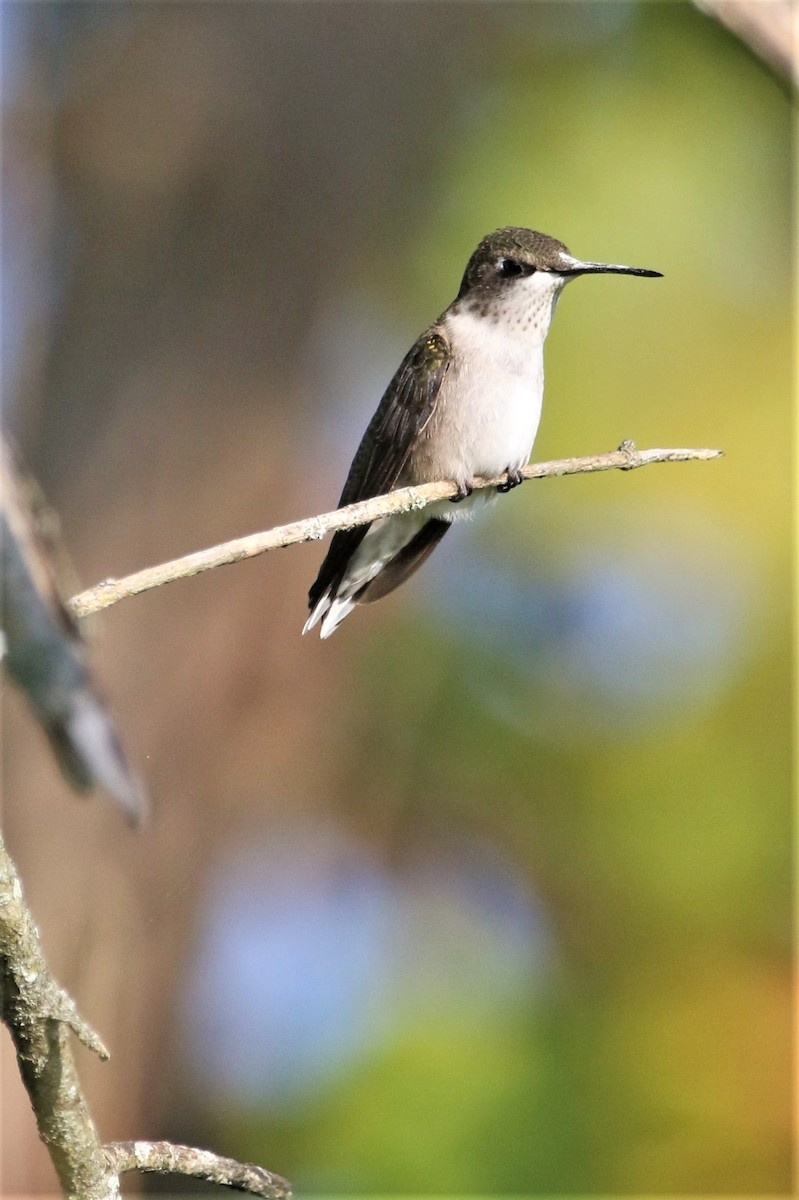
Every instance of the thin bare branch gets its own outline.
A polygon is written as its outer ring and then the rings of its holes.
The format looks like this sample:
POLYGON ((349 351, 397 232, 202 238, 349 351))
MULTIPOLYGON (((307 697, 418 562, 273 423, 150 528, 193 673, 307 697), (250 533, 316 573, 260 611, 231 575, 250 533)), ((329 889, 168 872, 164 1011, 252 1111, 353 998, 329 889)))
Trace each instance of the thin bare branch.
POLYGON ((120 1173, 135 1170, 187 1176, 243 1191, 271 1200, 289 1200, 292 1194, 290 1184, 283 1178, 258 1166, 219 1156, 209 1151, 162 1141, 113 1142, 104 1147, 106 1157, 113 1170, 120 1173))
MULTIPOLYGON (((120 579, 108 579, 72 598, 68 605, 76 617, 81 618, 111 606, 126 598, 199 573, 256 556, 273 549, 312 540, 320 540, 333 531, 352 528, 388 516, 425 507, 433 502, 452 498, 459 491, 453 481, 444 481, 401 489, 330 512, 240 538, 145 569, 120 579)), ((522 472, 524 479, 531 479, 620 469, 630 470, 656 463, 714 459, 724 452, 716 449, 659 449, 637 450, 633 442, 624 442, 618 450, 607 454, 557 460, 528 465, 522 472)), ((506 481, 507 475, 473 480, 476 489, 495 487, 506 481)))
POLYGON ((27 908, 17 872, 0 838, 0 1010, 15 1046, 21 1076, 30 1099, 40 1136, 48 1150, 65 1195, 80 1200, 115 1200, 119 1197, 118 1180, 105 1155, 81 1088, 68 1038, 71 1027, 85 1044, 107 1058, 102 1042, 78 1015, 74 1002, 52 979, 42 953, 38 931, 27 908))

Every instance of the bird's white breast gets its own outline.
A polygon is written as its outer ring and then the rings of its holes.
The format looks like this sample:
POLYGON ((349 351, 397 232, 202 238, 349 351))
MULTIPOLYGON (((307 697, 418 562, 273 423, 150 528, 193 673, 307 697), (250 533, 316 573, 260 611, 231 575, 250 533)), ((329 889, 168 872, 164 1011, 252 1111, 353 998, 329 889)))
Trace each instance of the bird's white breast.
MULTIPOLYGON (((561 284, 559 279, 541 272, 512 286, 500 302, 486 308, 474 303, 457 306, 447 313, 443 322, 453 355, 433 418, 414 457, 414 480, 451 478, 464 483, 474 476, 498 474, 509 468, 518 469, 529 460, 540 421, 544 383, 543 346, 561 284)), ((449 508, 448 517, 466 515, 472 501, 449 508)), ((489 495, 484 492, 471 498, 478 502, 489 495)))
POLYGON ((497 322, 464 310, 450 317, 448 324, 454 358, 447 381, 449 392, 439 433, 451 447, 457 464, 469 475, 493 474, 523 465, 529 458, 540 421, 544 382, 543 359, 543 339, 533 338, 501 321, 497 322))

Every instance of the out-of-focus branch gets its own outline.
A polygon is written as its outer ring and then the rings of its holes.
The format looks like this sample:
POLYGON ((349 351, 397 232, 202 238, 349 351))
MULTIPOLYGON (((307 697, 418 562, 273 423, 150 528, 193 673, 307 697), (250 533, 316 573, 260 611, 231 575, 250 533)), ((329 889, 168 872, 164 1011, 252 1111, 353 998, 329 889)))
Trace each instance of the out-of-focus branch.
POLYGON ((184 1175, 240 1190, 271 1200, 287 1200, 291 1195, 291 1187, 285 1179, 258 1166, 219 1156, 209 1151, 165 1142, 136 1141, 111 1143, 104 1147, 105 1156, 115 1171, 120 1173, 133 1170, 184 1175))
POLYGON ((83 1042, 106 1059, 108 1055, 99 1039, 78 1016, 73 1000, 52 980, 42 953, 38 932, 25 902, 17 872, 0 838, 0 1011, 14 1043, 20 1072, 33 1108, 41 1139, 47 1147, 65 1196, 89 1200, 115 1200, 119 1195, 118 1180, 106 1157, 80 1086, 69 1041, 69 1028, 73 1029, 83 1042))
POLYGON ((146 798, 142 787, 128 766, 110 713, 95 680, 77 624, 64 606, 56 576, 57 548, 52 532, 57 520, 10 446, 0 436, 0 621, 5 639, 5 666, 12 679, 25 693, 68 782, 79 791, 100 785, 121 804, 131 822, 138 822, 146 812, 146 798))
MULTIPOLYGON (((450 499, 458 494, 455 482, 444 481, 401 489, 326 513, 237 539, 140 571, 120 579, 109 579, 73 597, 68 605, 75 616, 81 618, 106 608, 126 598, 180 579, 259 555, 273 549, 312 540, 320 540, 333 531, 352 528, 388 516, 412 510, 419 510, 436 501, 450 499)), ((627 441, 617 451, 600 455, 554 460, 526 466, 520 474, 527 479, 604 471, 615 469, 630 470, 654 463, 714 459, 724 452, 716 449, 659 449, 637 450, 633 442, 627 441)), ((476 489, 496 487, 508 478, 504 475, 471 481, 476 489)))
POLYGON ((742 41, 778 75, 796 87, 799 82, 799 8, 795 0, 695 0, 696 7, 719 21, 742 41))

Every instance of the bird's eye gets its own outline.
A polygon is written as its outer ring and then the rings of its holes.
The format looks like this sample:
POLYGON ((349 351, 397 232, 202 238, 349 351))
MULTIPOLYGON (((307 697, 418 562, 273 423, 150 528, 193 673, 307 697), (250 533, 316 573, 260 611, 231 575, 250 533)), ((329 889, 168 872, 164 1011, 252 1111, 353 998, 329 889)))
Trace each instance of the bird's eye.
POLYGON ((517 260, 512 258, 500 258, 497 263, 498 274, 504 278, 514 277, 532 273, 533 269, 532 267, 517 260))

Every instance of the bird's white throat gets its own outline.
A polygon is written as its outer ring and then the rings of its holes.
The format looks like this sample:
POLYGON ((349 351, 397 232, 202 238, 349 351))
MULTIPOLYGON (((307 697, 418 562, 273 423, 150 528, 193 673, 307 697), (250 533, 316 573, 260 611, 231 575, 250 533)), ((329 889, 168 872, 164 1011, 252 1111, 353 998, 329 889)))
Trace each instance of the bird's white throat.
POLYGON ((498 339, 504 338, 521 352, 523 347, 529 351, 530 345, 542 345, 548 334, 558 297, 571 276, 542 271, 538 271, 529 276, 519 278, 508 288, 483 300, 478 296, 468 297, 451 311, 449 319, 470 316, 477 319, 477 328, 487 335, 494 333, 498 339))

